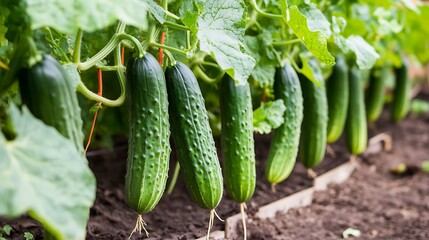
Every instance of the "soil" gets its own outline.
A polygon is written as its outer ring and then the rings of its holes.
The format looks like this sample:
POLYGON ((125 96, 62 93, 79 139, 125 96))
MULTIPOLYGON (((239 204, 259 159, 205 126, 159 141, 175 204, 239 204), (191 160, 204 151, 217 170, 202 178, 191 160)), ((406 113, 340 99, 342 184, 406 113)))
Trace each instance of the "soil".
MULTIPOLYGON (((370 137, 385 131, 393 137, 393 150, 388 153, 380 153, 360 158, 359 167, 348 181, 340 185, 332 185, 325 191, 315 193, 313 204, 309 207, 291 210, 285 214, 278 214, 276 218, 262 221, 252 216, 260 206, 312 186, 312 180, 299 162, 290 177, 284 182, 277 185, 275 193, 271 191, 271 186, 264 178, 264 162, 267 157, 271 136, 256 135, 255 140, 257 163, 257 187, 253 198, 247 203, 249 216, 248 231, 248 239, 342 239, 343 230, 350 228, 361 230, 361 239, 429 239, 429 174, 424 173, 419 169, 422 162, 429 159, 429 114, 417 117, 411 116, 399 124, 393 124, 388 119, 388 108, 380 119, 369 131, 370 137), (406 163, 409 168, 404 174, 398 175, 393 174, 389 171, 400 163, 406 163)), ((96 201, 92 209, 88 228, 87 239, 126 239, 135 225, 136 215, 126 204, 123 191, 127 150, 126 139, 118 137, 114 150, 100 150, 87 154, 90 165, 97 178, 97 194, 96 201)), ((170 196, 164 195, 159 204, 154 211, 143 216, 150 234, 149 238, 135 233, 131 239, 195 239, 206 235, 209 212, 196 206, 188 196, 180 175, 176 187, 170 196)), ((31 232, 38 239, 42 239, 42 231, 39 225, 25 215, 18 219, 8 219, 0 218, 0 225, 9 224, 13 227, 12 239, 23 239, 23 232, 31 232)), ((349 156, 345 147, 344 138, 337 143, 333 144, 323 163, 314 172, 320 174, 348 160, 349 156)), ((225 218, 239 212, 239 207, 226 194, 216 210, 220 217, 225 218)), ((224 230, 224 224, 216 218, 213 230, 224 230)), ((170 169, 174 169, 174 154, 170 169)))

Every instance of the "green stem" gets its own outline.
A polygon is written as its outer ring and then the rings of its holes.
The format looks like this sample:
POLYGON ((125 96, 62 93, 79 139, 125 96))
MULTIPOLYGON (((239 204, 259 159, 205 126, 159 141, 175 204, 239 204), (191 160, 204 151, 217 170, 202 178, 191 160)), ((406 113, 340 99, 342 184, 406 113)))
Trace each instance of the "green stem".
POLYGON ((173 175, 171 181, 167 190, 167 195, 171 195, 172 191, 173 191, 175 186, 177 182, 178 177, 180 169, 180 165, 179 162, 176 162, 176 163, 173 175))
POLYGON ((169 17, 175 20, 180 20, 180 17, 174 14, 167 10, 164 11, 167 16, 168 17, 169 17))
POLYGON ((271 44, 274 46, 284 46, 292 44, 301 42, 301 40, 299 39, 291 39, 293 40, 281 41, 275 41, 271 44))
POLYGON ((122 91, 122 84, 120 79, 121 91, 121 95, 115 100, 111 100, 98 95, 90 90, 85 86, 83 82, 79 82, 78 86, 77 87, 77 91, 84 95, 87 98, 95 101, 100 102, 104 105, 110 107, 116 107, 122 105, 125 99, 125 95, 122 91))
POLYGON ((173 28, 181 30, 191 30, 186 26, 174 23, 169 21, 165 21, 163 24, 163 26, 167 26, 173 28))
POLYGON ((92 57, 85 62, 81 63, 78 64, 78 69, 82 71, 82 70, 86 70, 90 68, 96 64, 98 62, 103 59, 114 50, 117 45, 123 40, 128 40, 132 42, 137 49, 139 56, 139 57, 143 57, 145 53, 140 43, 137 39, 132 36, 125 33, 115 33, 111 40, 107 43, 105 47, 92 57))
POLYGON ((200 77, 202 80, 210 84, 214 84, 218 83, 221 79, 223 75, 223 72, 216 77, 214 78, 210 77, 203 71, 201 67, 197 65, 193 70, 194 70, 196 76, 200 77))
POLYGON ((167 49, 168 50, 183 54, 183 55, 187 55, 187 52, 170 46, 164 45, 159 44, 155 42, 149 42, 149 45, 152 46, 159 48, 167 49))
POLYGON ((123 70, 124 67, 122 66, 108 66, 100 65, 96 64, 95 67, 102 70, 103 71, 112 71, 123 70))
POLYGON ((83 33, 82 29, 78 29, 76 36, 74 50, 73 55, 73 59, 74 63, 78 64, 80 63, 81 51, 81 45, 82 41, 83 33))
POLYGON ((35 43, 32 37, 28 36, 26 36, 26 42, 28 46, 29 57, 28 60, 29 67, 31 67, 38 62, 42 60, 42 56, 40 55, 38 51, 35 43))
POLYGON ((278 14, 273 14, 265 12, 259 8, 258 4, 257 4, 256 0, 252 0, 250 1, 253 8, 259 15, 269 18, 278 19, 283 19, 283 16, 278 14))
POLYGON ((209 66, 215 68, 219 71, 223 71, 219 66, 218 64, 210 62, 203 61, 199 63, 202 65, 209 66))
POLYGON ((176 65, 176 61, 174 57, 171 53, 170 51, 166 50, 164 50, 165 55, 166 55, 170 62, 169 66, 173 66, 176 65))
POLYGON ((190 31, 186 31, 186 48, 189 49, 191 48, 191 33, 190 31))

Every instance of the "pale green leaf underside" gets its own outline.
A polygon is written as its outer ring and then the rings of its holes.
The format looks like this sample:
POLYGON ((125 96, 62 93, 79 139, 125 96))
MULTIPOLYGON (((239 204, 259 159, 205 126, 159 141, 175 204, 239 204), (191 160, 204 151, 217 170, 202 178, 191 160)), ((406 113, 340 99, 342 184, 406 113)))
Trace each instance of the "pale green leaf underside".
POLYGON ((372 46, 365 41, 361 36, 354 35, 347 37, 347 45, 350 50, 355 53, 356 58, 356 62, 359 68, 362 69, 368 69, 372 68, 376 61, 380 56, 379 55, 372 46))
POLYGON ((0 202, 0 215, 5 216, 16 217, 27 212, 34 218, 43 224, 45 228, 57 238, 70 240, 85 239, 86 224, 89 217, 89 210, 93 203, 95 196, 95 179, 87 164, 86 159, 78 152, 73 144, 53 128, 45 125, 39 120, 35 119, 25 107, 20 112, 14 105, 9 111, 17 136, 13 141, 6 140, 4 136, 0 133, 0 194, 2 198, 0 202))
POLYGON ((198 28, 197 37, 200 43, 200 50, 212 55, 216 60, 219 66, 239 84, 244 84, 250 75, 255 65, 255 61, 250 55, 245 52, 243 43, 244 39, 245 15, 245 6, 242 1, 232 0, 215 0, 213 1, 199 2, 202 6, 203 10, 198 19, 198 28))
POLYGON ((323 74, 321 69, 317 61, 313 57, 308 55, 304 53, 305 54, 300 54, 302 65, 301 69, 296 70, 305 76, 311 81, 316 84, 316 85, 321 86, 324 80, 323 74))

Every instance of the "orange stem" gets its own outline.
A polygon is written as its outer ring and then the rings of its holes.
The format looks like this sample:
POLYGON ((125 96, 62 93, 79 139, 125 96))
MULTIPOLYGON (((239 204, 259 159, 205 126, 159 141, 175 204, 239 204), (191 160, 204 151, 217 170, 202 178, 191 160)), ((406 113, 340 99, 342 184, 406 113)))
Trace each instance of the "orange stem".
MULTIPOLYGON (((162 65, 163 57, 163 48, 160 48, 159 51, 158 60, 160 65, 162 65)), ((165 39, 165 32, 163 32, 161 33, 160 44, 163 45, 164 45, 165 39)))
POLYGON ((121 61, 122 65, 124 65, 124 61, 125 49, 123 46, 121 49, 121 61))
MULTIPOLYGON (((98 109, 96 109, 93 120, 91 128, 89 135, 87 144, 85 148, 84 153, 86 154, 87 151, 90 145, 91 141, 94 131, 97 118, 98 114, 98 109)), ((99 84, 98 95, 101 96, 102 96, 103 87, 102 74, 102 70, 100 69, 98 69, 98 86, 99 84)), ((101 106, 101 102, 96 103, 100 106, 101 106)), ((122 49, 123 51, 123 48, 122 49)), ((123 58, 122 59, 123 61, 123 58)))

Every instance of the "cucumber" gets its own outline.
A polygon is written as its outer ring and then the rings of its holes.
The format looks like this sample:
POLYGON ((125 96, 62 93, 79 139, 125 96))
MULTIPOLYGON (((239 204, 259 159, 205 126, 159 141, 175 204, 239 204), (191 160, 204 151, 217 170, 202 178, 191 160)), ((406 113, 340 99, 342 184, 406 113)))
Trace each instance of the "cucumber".
POLYGON ((362 82, 362 77, 360 72, 356 66, 351 68, 349 75, 349 105, 347 118, 346 125, 346 136, 347 146, 351 154, 355 155, 363 153, 366 149, 367 145, 367 125, 365 109, 364 96, 364 92, 362 82))
POLYGON ((328 109, 326 92, 323 81, 319 87, 304 76, 300 74, 299 76, 303 95, 304 116, 301 128, 300 149, 300 155, 302 163, 305 167, 311 169, 319 165, 325 156, 327 131, 328 117, 328 109))
POLYGON ((131 58, 127 65, 126 99, 128 107, 129 119, 129 130, 127 166, 125 181, 125 196, 129 206, 140 215, 151 211, 158 203, 164 191, 168 174, 170 149, 169 140, 170 133, 168 111, 168 101, 165 77, 162 69, 157 60, 147 52, 143 58, 131 58))
POLYGON ((368 88, 366 92, 366 97, 365 101, 366 107, 366 113, 368 122, 375 122, 379 117, 383 109, 384 102, 385 90, 384 92, 385 81, 388 76, 390 68, 386 66, 382 66, 381 68, 376 68, 371 71, 368 88))
POLYGON ((176 65, 167 67, 165 75, 166 76, 169 104, 169 110, 172 135, 178 158, 184 178, 185 184, 193 201, 199 206, 206 209, 214 209, 220 202, 223 192, 223 184, 222 171, 220 166, 212 133, 209 125, 209 121, 202 94, 196 78, 192 71, 182 63, 178 62, 176 65))
POLYGON ((393 96, 392 109, 391 116, 393 121, 398 122, 404 119, 408 112, 410 107, 411 101, 411 82, 408 78, 408 61, 405 59, 403 59, 403 63, 401 67, 395 68, 396 82, 394 89, 393 96))
POLYGON ((43 55, 42 60, 37 63, 29 69, 22 69, 19 75, 19 79, 20 93, 22 101, 28 108, 33 115, 41 120, 47 125, 54 127, 65 137, 71 140, 79 151, 83 154, 84 151, 83 146, 84 137, 82 128, 83 124, 80 111, 77 95, 66 72, 60 63, 50 55, 43 55))
POLYGON ((282 99, 286 107, 283 117, 284 117, 284 122, 279 128, 275 129, 269 152, 265 173, 266 178, 271 184, 276 184, 285 180, 291 173, 294 167, 299 147, 299 141, 303 116, 303 100, 301 88, 298 76, 296 72, 290 64, 286 63, 283 67, 276 69, 274 84, 274 94, 276 99, 282 99))
POLYGON ((219 92, 220 96, 221 124, 222 124, 221 133, 222 158, 225 181, 227 190, 232 199, 240 203, 245 202, 251 198, 255 189, 256 177, 256 173, 253 132, 253 119, 252 102, 250 88, 248 83, 241 85, 236 85, 233 79, 227 74, 225 74, 220 84, 219 92))
POLYGON ((345 124, 347 115, 347 111, 349 98, 349 89, 348 68, 347 64, 343 56, 337 56, 335 66, 333 67, 333 71, 331 75, 328 79, 326 85, 327 96, 328 106, 328 116, 327 139, 327 143, 332 143, 337 141, 341 135, 343 131, 345 124))

